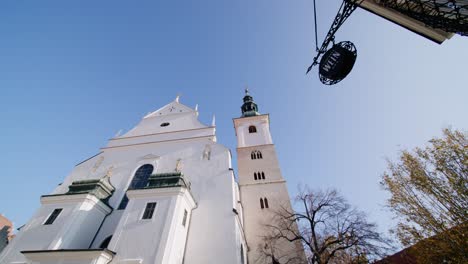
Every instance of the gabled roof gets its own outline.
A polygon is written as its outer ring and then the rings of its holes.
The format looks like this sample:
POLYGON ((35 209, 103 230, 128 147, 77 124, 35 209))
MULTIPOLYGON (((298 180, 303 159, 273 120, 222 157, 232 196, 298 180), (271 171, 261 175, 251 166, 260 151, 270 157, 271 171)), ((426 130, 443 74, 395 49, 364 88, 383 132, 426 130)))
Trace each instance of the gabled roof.
POLYGON ((176 114, 181 113, 187 113, 191 112, 196 113, 198 109, 193 109, 187 106, 180 103, 179 102, 179 97, 175 97, 177 98, 172 102, 168 104, 153 112, 147 114, 144 118, 147 118, 159 116, 176 114))
MULTIPOLYGON (((201 123, 198 119, 198 111, 197 106, 193 109, 179 102, 179 96, 175 100, 153 112, 149 113, 133 128, 123 135, 116 138, 120 139, 138 136, 151 135, 165 133, 178 132, 197 129, 210 128, 210 127, 201 123)), ((195 131, 194 133, 200 133, 195 131)))

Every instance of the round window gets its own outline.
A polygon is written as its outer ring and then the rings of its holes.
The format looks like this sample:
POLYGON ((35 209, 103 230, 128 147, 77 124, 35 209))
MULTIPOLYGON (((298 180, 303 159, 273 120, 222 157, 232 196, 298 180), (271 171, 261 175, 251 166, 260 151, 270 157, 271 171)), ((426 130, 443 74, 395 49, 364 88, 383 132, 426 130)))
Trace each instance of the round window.
POLYGON ((170 123, 166 122, 163 123, 159 126, 164 127, 169 126, 170 123))

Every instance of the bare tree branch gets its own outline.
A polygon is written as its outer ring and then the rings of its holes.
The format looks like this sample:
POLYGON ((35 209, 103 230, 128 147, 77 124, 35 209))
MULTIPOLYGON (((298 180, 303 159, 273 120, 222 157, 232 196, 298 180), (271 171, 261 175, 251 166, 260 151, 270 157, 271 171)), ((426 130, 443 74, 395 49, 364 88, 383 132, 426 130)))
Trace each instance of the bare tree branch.
MULTIPOLYGON (((376 230, 376 224, 368 223, 365 214, 350 206, 342 196, 335 190, 315 191, 305 188, 296 196, 296 202, 301 205, 302 210, 294 211, 283 207, 275 213, 274 221, 266 226, 270 232, 265 238, 265 246, 262 251, 266 257, 276 257, 282 263, 287 263, 287 256, 275 256, 275 246, 284 241, 292 243, 300 241, 305 249, 307 256, 307 263, 321 264, 334 263, 367 263, 369 259, 381 256, 391 247, 389 240, 382 237, 376 230)), ((295 258, 296 263, 304 263, 295 258)))

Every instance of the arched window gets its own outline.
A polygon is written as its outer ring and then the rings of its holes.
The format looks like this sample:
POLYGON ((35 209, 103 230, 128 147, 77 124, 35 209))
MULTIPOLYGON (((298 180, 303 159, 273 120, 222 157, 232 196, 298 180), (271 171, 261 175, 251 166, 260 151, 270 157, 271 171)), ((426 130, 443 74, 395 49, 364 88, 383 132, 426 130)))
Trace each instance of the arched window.
POLYGON ((103 249, 108 247, 109 244, 112 238, 112 235, 108 237, 104 240, 103 241, 100 246, 99 248, 103 249))
POLYGON ((262 198, 260 198, 260 205, 261 209, 264 209, 264 203, 262 198))
POLYGON ((254 151, 252 151, 251 155, 251 159, 262 159, 262 153, 260 151, 256 150, 254 151))
POLYGON ((268 202, 267 198, 264 198, 264 202, 265 208, 269 208, 268 202))
POLYGON ((265 175, 264 172, 261 172, 261 178, 264 179, 265 179, 265 175))
POLYGON ((256 133, 257 131, 256 127, 254 126, 249 126, 249 133, 256 133))
POLYGON ((255 171, 254 176, 254 180, 257 180, 257 173, 255 171))
MULTIPOLYGON (((146 164, 142 166, 136 171, 131 183, 128 189, 138 189, 146 187, 148 180, 149 176, 152 174, 154 167, 150 164, 146 164)), ((125 209, 129 201, 127 195, 125 194, 117 210, 121 210, 125 209)))
POLYGON ((149 164, 146 164, 142 166, 136 171, 131 183, 129 187, 129 189, 139 189, 147 186, 149 176, 152 174, 153 170, 153 166, 149 164))

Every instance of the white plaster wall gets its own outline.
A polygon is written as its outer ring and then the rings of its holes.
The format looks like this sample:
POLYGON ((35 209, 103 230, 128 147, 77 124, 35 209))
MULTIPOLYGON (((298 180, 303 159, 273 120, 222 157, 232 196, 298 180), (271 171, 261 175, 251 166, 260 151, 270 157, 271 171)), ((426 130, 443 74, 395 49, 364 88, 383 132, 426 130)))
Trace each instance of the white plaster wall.
POLYGON ((117 263, 122 260, 129 259, 140 259, 146 263, 162 263, 162 256, 157 254, 160 250, 162 246, 166 241, 167 237, 163 236, 164 227, 171 224, 172 212, 172 207, 175 203, 175 197, 165 197, 164 199, 141 201, 134 201, 129 204, 120 222, 109 247, 113 251, 118 252, 118 255, 114 262, 117 263), (146 202, 158 202, 152 219, 146 220, 141 219, 146 202))
POLYGON ((129 192, 130 201, 117 228, 109 248, 114 251, 119 253, 113 261, 115 263, 131 259, 141 259, 143 263, 181 263, 185 245, 185 240, 189 221, 186 226, 182 226, 183 210, 190 212, 195 205, 188 191, 184 188, 177 188, 167 188, 143 190, 134 190, 129 192), (147 203, 156 201, 157 205, 151 219, 142 219, 143 213, 147 203))
MULTIPOLYGON (((244 207, 245 216, 245 228, 244 228, 250 249, 249 254, 249 260, 254 261, 251 263, 265 263, 261 261, 263 256, 260 253, 260 248, 264 246, 263 236, 269 231, 264 226, 274 224, 273 218, 274 212, 280 210, 281 207, 290 208, 289 196, 287 190, 285 182, 282 183, 269 183, 254 185, 241 186, 242 199, 244 207), (268 199, 269 208, 260 209, 260 198, 266 198, 268 199)), ((278 248, 283 249, 283 252, 276 252, 280 255, 294 255, 298 250, 297 245, 287 242, 278 248)))
POLYGON ((184 138, 205 137, 214 135, 214 127, 203 127, 205 128, 192 129, 180 131, 154 134, 140 136, 128 137, 123 137, 115 138, 110 140, 107 146, 108 148, 127 145, 138 144, 149 142, 159 142, 164 141, 179 140, 184 138))
POLYGON ((203 177, 192 179, 192 191, 199 206, 193 211, 185 258, 185 264, 210 263, 239 263, 237 251, 236 238, 241 235, 235 231, 236 222, 235 215, 233 211, 234 198, 233 187, 233 175, 229 169, 230 165, 230 154, 227 149, 219 145, 213 145, 211 160, 204 160, 198 163, 196 170, 203 177))
POLYGON ((283 181, 284 179, 282 176, 274 145, 263 145, 259 146, 256 146, 240 148, 237 149, 238 155, 239 184, 242 185, 251 184, 255 184, 273 181, 283 181), (254 180, 254 172, 265 172, 265 180, 254 180), (262 152, 262 159, 251 159, 251 153, 256 150, 262 152))
POLYGON ((237 147, 244 147, 262 145, 269 144, 273 144, 270 132, 269 125, 269 115, 259 115, 250 117, 238 118, 234 119, 234 123, 236 131, 237 141, 238 142, 237 147), (249 127, 253 125, 256 127, 257 131, 256 133, 249 133, 249 127))
MULTIPOLYGON (((182 162, 182 171, 187 179, 191 182, 192 193, 199 206, 193 212, 189 237, 189 246, 186 251, 185 263, 207 263, 211 260, 219 258, 219 255, 226 256, 226 263, 240 263, 236 258, 236 237, 241 235, 235 230, 235 215, 232 211, 236 203, 235 192, 235 183, 232 173, 229 169, 231 165, 229 150, 208 139, 193 139, 178 142, 166 143, 153 143, 142 145, 109 149, 105 149, 102 155, 106 157, 101 166, 106 167, 113 164, 115 168, 111 177, 111 183, 117 188, 109 202, 115 210, 105 221, 92 247, 98 247, 105 238, 115 232, 115 227, 121 216, 121 210, 116 210, 136 169, 144 163, 154 161, 148 160, 140 161, 140 158, 148 154, 153 154, 159 157, 155 163, 155 172, 160 173, 174 171, 176 160, 180 158, 182 162), (203 160, 203 151, 208 143, 211 147, 210 160, 203 160), (213 227, 208 232, 207 226, 213 227)), ((84 176, 84 172, 78 176, 84 176)))
POLYGON ((140 123, 124 135, 124 137, 167 132, 180 131, 191 129, 206 127, 206 126, 199 122, 197 118, 199 113, 194 109, 192 109, 180 103, 174 101, 146 116, 140 121, 140 123), (170 122, 169 126, 162 127, 159 125, 165 122, 170 122))
POLYGON ((99 248, 103 241, 108 237, 112 235, 114 235, 115 231, 124 211, 125 210, 115 210, 107 217, 106 217, 102 226, 93 243, 91 248, 95 248, 93 249, 99 248))
POLYGON ((42 198, 42 205, 27 224, 20 230, 15 238, 6 250, 4 250, 0 256, 0 263, 11 263, 17 261, 25 261, 24 256, 19 252, 23 250, 40 250, 63 249, 86 248, 88 247, 101 222, 109 208, 96 199, 87 195, 74 195, 73 199, 60 200, 60 197, 46 197, 42 198), (44 223, 49 216, 57 207, 63 209, 55 221, 50 225, 44 225, 44 223))
MULTIPOLYGON (((108 203, 114 210, 104 221, 92 246, 97 248, 107 236, 113 235, 110 245, 122 245, 115 249, 120 259, 142 258, 143 263, 155 260, 156 248, 169 241, 161 241, 155 234, 164 226, 180 225, 179 221, 173 223, 166 218, 160 218, 172 210, 175 215, 182 213, 175 200, 159 201, 155 213, 157 225, 142 225, 138 220, 141 207, 135 203, 136 208, 129 205, 125 210, 116 210, 135 172, 140 166, 148 163, 154 166, 153 174, 175 171, 177 160, 181 160, 180 169, 191 184, 191 193, 198 206, 190 214, 190 225, 188 229, 187 246, 185 250, 185 264, 240 263, 240 245, 243 240, 233 208, 241 211, 243 207, 237 206, 236 185, 231 169, 231 156, 229 150, 215 142, 215 129, 201 124, 197 119, 198 112, 174 102, 149 115, 136 127, 118 139, 110 140, 108 147, 102 148, 100 154, 85 161, 75 167, 60 186, 54 189, 53 194, 65 194, 70 184, 76 180, 98 179, 108 174, 115 190, 108 203), (143 238, 149 238, 149 234, 153 234, 151 243, 143 245, 137 241, 143 238), (203 158, 205 149, 211 149, 210 159, 203 158), (170 127, 160 127, 161 122, 170 122, 170 127), (116 240, 120 233, 125 234, 125 239, 116 240), (180 112, 176 114, 168 110, 173 107, 180 112)), ((55 238, 53 234, 63 232, 59 228, 46 232, 37 230, 24 236, 33 242, 20 242, 21 246, 14 249, 17 257, 20 249, 36 250, 46 248, 55 238)), ((78 236, 82 235, 90 240, 95 236, 85 230, 97 230, 103 221, 97 221, 95 216, 90 216, 87 220, 81 219, 85 224, 80 235, 76 230, 72 231, 78 236)), ((55 207, 44 207, 31 221, 45 220, 45 214, 51 212, 55 207)), ((180 244, 181 235, 176 234, 171 242, 173 246, 180 244)), ((73 217, 64 208, 61 217, 66 218, 73 217)), ((84 239, 77 238, 76 243, 84 246, 84 239)), ((73 244, 71 240, 64 240, 65 245, 73 244)), ((180 261, 180 254, 176 252, 177 261, 180 261)))
POLYGON ((71 222, 66 225, 63 231, 60 235, 61 237, 61 241, 59 240, 53 249, 84 249, 89 248, 94 237, 101 223, 106 215, 110 210, 106 211, 100 210, 96 210, 95 206, 89 203, 85 202, 76 206, 73 216, 70 216, 71 222))
MULTIPOLYGON (((234 119, 235 128, 238 137, 238 146, 237 151, 239 179, 240 196, 243 208, 244 225, 244 229, 249 250, 248 257, 250 264, 261 263, 270 263, 271 260, 265 260, 264 256, 261 252, 261 248, 265 245, 263 238, 268 231, 265 227, 266 224, 274 224, 273 217, 273 212, 278 210, 282 207, 287 208, 291 208, 290 199, 287 189, 286 182, 282 176, 274 145, 272 143, 268 122, 268 115, 262 115, 251 117, 234 119), (260 151, 262 154, 262 159, 251 159, 251 155, 252 151, 260 151), (267 198, 268 202, 269 208, 261 209, 260 202, 260 198, 267 198), (255 180, 254 175, 255 172, 264 172, 266 178, 255 180), (257 133, 249 133, 248 128, 251 124, 257 126, 257 133)), ((278 255, 304 256, 303 250, 300 243, 291 243, 286 242, 280 244, 281 250, 277 250, 278 255)))
POLYGON ((173 219, 172 223, 170 227, 171 229, 170 233, 172 233, 166 247, 164 259, 165 259, 164 263, 182 263, 184 256, 188 232, 190 225, 191 211, 195 208, 195 204, 192 204, 187 197, 189 196, 186 190, 185 196, 179 196, 174 212, 173 219), (185 226, 182 224, 183 220, 184 210, 188 213, 186 221, 185 226))

